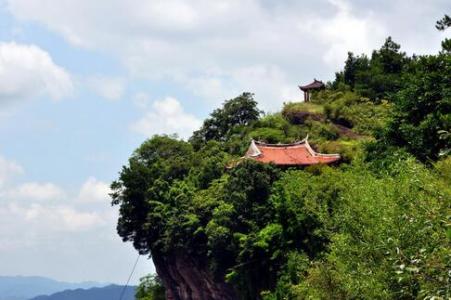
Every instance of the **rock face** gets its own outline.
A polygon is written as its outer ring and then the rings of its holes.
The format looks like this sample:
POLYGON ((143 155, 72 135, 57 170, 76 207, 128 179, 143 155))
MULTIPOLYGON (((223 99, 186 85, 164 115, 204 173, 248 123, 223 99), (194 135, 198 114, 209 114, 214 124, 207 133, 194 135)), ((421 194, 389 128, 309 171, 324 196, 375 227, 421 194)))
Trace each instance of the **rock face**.
POLYGON ((205 266, 201 266, 193 259, 189 256, 178 253, 170 255, 153 255, 153 260, 158 274, 166 288, 166 300, 233 300, 238 299, 237 294, 231 286, 223 281, 219 282, 214 279, 212 275, 205 266))

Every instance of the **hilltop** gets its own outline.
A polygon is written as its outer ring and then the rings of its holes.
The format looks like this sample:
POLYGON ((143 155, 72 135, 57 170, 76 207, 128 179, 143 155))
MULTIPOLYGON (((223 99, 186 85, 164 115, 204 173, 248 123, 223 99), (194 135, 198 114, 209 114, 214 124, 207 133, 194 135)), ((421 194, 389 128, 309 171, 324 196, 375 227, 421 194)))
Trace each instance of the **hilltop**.
MULTIPOLYGON (((349 55, 342 72, 337 72, 335 80, 326 84, 325 89, 313 93, 308 103, 286 102, 279 113, 263 114, 251 93, 245 93, 227 101, 210 115, 187 142, 172 136, 154 136, 144 142, 132 155, 112 186, 113 205, 119 205, 118 234, 126 241, 131 241, 140 254, 151 254, 168 299, 401 299, 445 297, 449 294, 448 279, 450 250, 451 162, 449 155, 451 147, 451 57, 447 49, 434 56, 408 57, 390 37, 370 57, 349 55), (270 143, 292 143, 308 136, 312 147, 324 153, 339 153, 342 158, 340 164, 329 166, 322 164, 284 168, 250 159, 231 164, 243 156, 252 139, 270 143)), ((150 290, 159 285, 157 281, 150 284, 150 290)))

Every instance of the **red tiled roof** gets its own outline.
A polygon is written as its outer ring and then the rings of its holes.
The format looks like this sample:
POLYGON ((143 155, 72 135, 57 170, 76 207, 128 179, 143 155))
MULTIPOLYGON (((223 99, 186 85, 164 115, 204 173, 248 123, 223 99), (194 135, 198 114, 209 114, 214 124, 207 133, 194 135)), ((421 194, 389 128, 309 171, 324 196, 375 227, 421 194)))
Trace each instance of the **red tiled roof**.
POLYGON ((329 164, 337 161, 341 158, 339 154, 325 154, 317 153, 310 147, 307 138, 299 142, 291 144, 267 144, 255 141, 252 141, 250 146, 244 157, 256 160, 265 163, 273 163, 277 165, 291 166, 300 165, 304 166, 318 164, 329 164))
POLYGON ((302 86, 299 86, 299 88, 303 91, 309 90, 312 89, 319 89, 325 87, 324 83, 321 81, 319 81, 315 79, 314 80, 312 83, 302 86))

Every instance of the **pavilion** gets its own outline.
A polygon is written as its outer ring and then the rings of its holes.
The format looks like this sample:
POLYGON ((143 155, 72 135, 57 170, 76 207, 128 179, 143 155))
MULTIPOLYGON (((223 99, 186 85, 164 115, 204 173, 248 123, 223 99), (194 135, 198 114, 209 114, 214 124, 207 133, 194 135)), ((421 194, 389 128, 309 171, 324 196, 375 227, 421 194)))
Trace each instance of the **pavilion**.
POLYGON ((306 166, 320 164, 330 164, 336 162, 341 158, 339 154, 324 154, 315 152, 310 145, 308 141, 308 135, 305 139, 291 144, 269 144, 252 140, 250 145, 243 159, 252 159, 264 163, 272 163, 279 166, 306 166))
POLYGON ((311 94, 310 96, 311 91, 324 89, 325 87, 324 83, 315 79, 314 80, 314 81, 309 84, 303 86, 299 86, 299 87, 304 93, 304 102, 309 102, 311 94))

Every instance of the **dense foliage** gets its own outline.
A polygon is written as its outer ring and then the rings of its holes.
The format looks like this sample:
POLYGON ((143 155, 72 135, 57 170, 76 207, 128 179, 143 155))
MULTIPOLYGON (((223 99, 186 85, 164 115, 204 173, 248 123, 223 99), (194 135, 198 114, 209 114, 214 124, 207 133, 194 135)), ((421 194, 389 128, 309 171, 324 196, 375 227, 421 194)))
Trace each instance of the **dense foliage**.
POLYGON ((165 289, 160 280, 157 276, 153 275, 148 275, 140 279, 140 285, 136 288, 135 299, 138 300, 166 300, 165 293, 165 289))
MULTIPOLYGON (((320 215, 322 233, 330 240, 327 251, 323 252, 319 259, 311 260, 302 259, 302 263, 293 266, 296 270, 296 278, 287 276, 288 269, 283 270, 277 290, 267 299, 283 299, 285 295, 300 299, 431 299, 436 296, 445 299, 449 294, 449 271, 451 260, 450 237, 450 205, 451 193, 449 183, 411 159, 396 162, 391 171, 375 174, 364 165, 356 163, 348 168, 339 170, 325 169, 320 175, 312 176, 303 171, 294 171, 285 175, 281 184, 283 188, 285 201, 293 199, 309 204, 309 211, 313 211, 320 215)), ((305 211, 305 205, 295 205, 296 208, 305 211)), ((297 252, 293 259, 300 259, 297 252)), ((287 266, 297 263, 288 261, 287 266)))
MULTIPOLYGON (((262 115, 252 94, 245 93, 224 103, 223 107, 215 110, 188 142, 167 136, 155 136, 144 142, 134 153, 112 186, 113 204, 121 206, 117 232, 126 241, 131 241, 140 253, 166 255, 181 251, 206 265, 215 278, 224 279, 233 285, 243 299, 447 299, 451 293, 451 159, 448 152, 451 147, 451 57, 445 50, 436 55, 407 57, 389 37, 381 48, 370 57, 349 55, 344 68, 326 90, 314 94, 311 103, 286 103, 280 113, 262 115), (313 166, 302 169, 286 169, 246 160, 235 163, 253 138, 273 143, 298 141, 308 135, 313 146, 324 152, 338 152, 344 157, 339 167, 313 166)), ((144 298, 159 287, 154 278, 146 278, 143 282, 141 299, 160 299, 155 296, 144 298)), ((447 26, 446 18, 436 26, 447 26)))
POLYGON ((392 98, 396 103, 393 119, 389 125, 387 132, 387 138, 391 144, 404 147, 410 152, 420 159, 425 161, 429 159, 436 160, 440 154, 451 142, 451 137, 441 136, 441 131, 448 131, 451 127, 451 55, 443 53, 436 56, 429 56, 419 57, 411 67, 411 71, 404 76, 405 87, 392 98))
POLYGON ((402 74, 409 65, 409 59, 404 52, 400 52, 400 45, 394 42, 391 37, 388 37, 383 45, 379 50, 375 50, 369 59, 365 54, 356 57, 352 52, 348 52, 348 57, 343 71, 336 74, 336 81, 332 84, 336 87, 345 84, 363 96, 369 98, 374 101, 379 101, 390 96, 402 87, 402 74))
POLYGON ((211 113, 210 117, 205 120, 201 128, 193 133, 193 135, 190 139, 191 144, 198 148, 211 140, 225 141, 230 139, 233 135, 238 133, 247 125, 257 120, 261 112, 257 108, 257 103, 253 98, 253 94, 249 93, 243 93, 243 94, 235 98, 225 102, 222 108, 217 109, 211 113))

